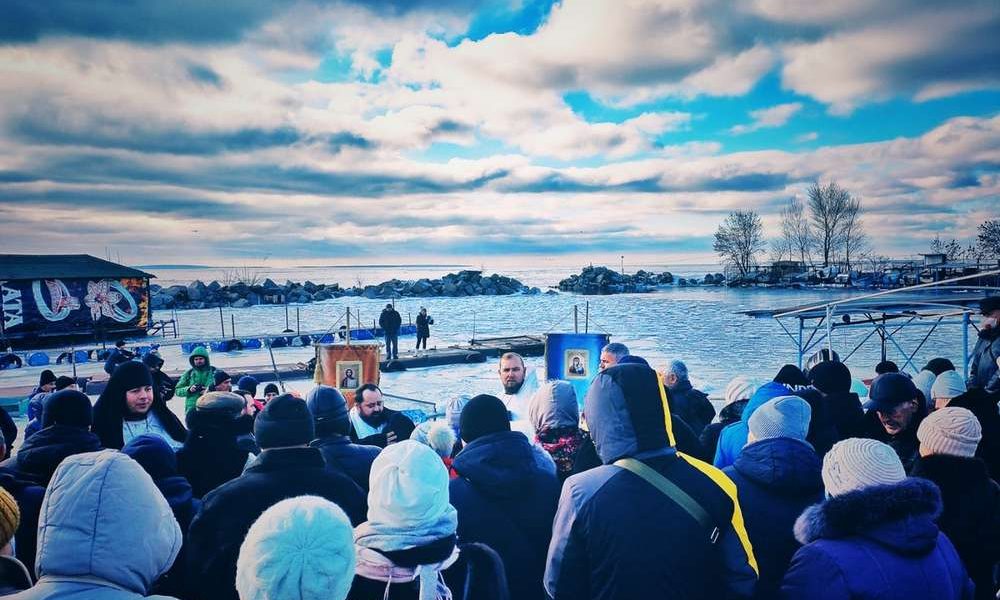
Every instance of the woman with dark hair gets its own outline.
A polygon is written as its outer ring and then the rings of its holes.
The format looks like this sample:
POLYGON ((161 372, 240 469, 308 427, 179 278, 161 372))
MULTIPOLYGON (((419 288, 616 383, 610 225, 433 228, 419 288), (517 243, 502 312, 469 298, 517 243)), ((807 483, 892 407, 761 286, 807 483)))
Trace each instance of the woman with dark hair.
POLYGON ((149 368, 139 361, 129 361, 118 366, 95 405, 93 431, 100 439, 105 448, 120 449, 135 437, 146 434, 158 435, 175 449, 181 447, 188 433, 177 417, 171 412, 155 387, 149 368))

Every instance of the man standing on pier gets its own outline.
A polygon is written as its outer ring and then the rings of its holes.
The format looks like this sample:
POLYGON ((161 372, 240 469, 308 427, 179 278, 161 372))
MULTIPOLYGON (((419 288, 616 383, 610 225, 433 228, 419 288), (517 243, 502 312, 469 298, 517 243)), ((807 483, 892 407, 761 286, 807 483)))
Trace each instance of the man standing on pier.
POLYGON ((401 317, 399 311, 398 313, 390 302, 382 312, 379 319, 379 326, 384 330, 387 358, 391 360, 398 359, 398 340, 401 324, 401 317))
POLYGON ((997 361, 1000 356, 1000 296, 992 296, 983 299, 980 304, 983 319, 978 336, 979 338, 973 351, 969 374, 968 387, 985 389, 989 392, 995 392, 1000 391, 1000 379, 998 379, 998 365, 997 361))

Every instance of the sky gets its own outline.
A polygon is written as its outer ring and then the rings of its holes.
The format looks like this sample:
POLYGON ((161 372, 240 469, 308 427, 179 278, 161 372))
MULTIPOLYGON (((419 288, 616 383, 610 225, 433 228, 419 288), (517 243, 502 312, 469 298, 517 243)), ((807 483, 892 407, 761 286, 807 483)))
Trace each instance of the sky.
POLYGON ((815 182, 835 181, 863 200, 865 226, 875 252, 898 257, 925 251, 935 235, 970 242, 983 220, 1000 217, 1000 5, 994 0, 947 1, 923 0, 562 0, 228 1, 7 0, 0 35, 0 253, 110 253, 130 264, 318 264, 514 261, 618 261, 622 255, 666 262, 713 260, 712 233, 731 210, 751 208, 762 216, 768 237, 778 236, 780 208, 815 182))

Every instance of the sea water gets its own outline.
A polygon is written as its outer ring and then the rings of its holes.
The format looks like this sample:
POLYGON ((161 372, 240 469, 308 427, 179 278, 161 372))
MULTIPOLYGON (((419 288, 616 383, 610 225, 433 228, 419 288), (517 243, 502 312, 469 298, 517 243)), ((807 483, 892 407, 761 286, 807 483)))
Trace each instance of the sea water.
MULTIPOLYGON (((671 358, 686 362, 693 385, 719 398, 728 382, 738 374, 769 381, 783 364, 797 362, 796 344, 774 319, 745 317, 740 311, 826 302, 863 293, 840 290, 702 287, 679 287, 674 284, 650 293, 584 297, 573 293, 445 298, 402 298, 394 301, 406 323, 424 306, 435 319, 428 346, 441 348, 479 338, 523 334, 537 335, 575 330, 607 333, 661 371, 671 358)), ((388 393, 439 403, 462 394, 497 393, 501 390, 494 361, 481 364, 463 364, 382 374, 381 387, 388 393)), ((238 338, 282 333, 286 326, 285 306, 263 305, 240 309, 222 309, 214 309, 176 311, 181 339, 192 341, 220 336, 223 324, 228 338, 233 324, 238 338)), ((297 282, 338 283, 345 286, 376 283, 395 277, 400 279, 435 278, 470 266, 389 266, 362 267, 305 267, 260 271, 280 284, 287 278, 297 282)), ((334 330, 344 323, 348 307, 366 324, 376 321, 387 300, 347 297, 289 307, 289 326, 310 332, 334 330)), ((909 369, 913 373, 931 357, 946 356, 961 368, 961 327, 941 327, 922 344, 909 369)), ((579 269, 549 266, 498 270, 529 285, 545 289, 579 269)), ((882 358, 877 334, 846 360, 856 378, 872 378, 874 365, 882 358)), ((223 276, 222 269, 150 269, 157 276, 156 283, 165 286, 200 279, 206 283, 223 276)), ((267 350, 212 354, 212 365, 235 372, 242 366, 270 364, 267 350)), ((36 382, 41 368, 25 368, 0 372, 0 386, 28 385, 36 382)), ((835 330, 833 348, 845 357, 870 329, 835 330)), ((645 265, 647 271, 671 270, 676 277, 698 277, 720 270, 708 264, 683 267, 645 265)), ((313 356, 312 348, 274 348, 277 365, 305 361, 313 356)), ((177 344, 160 348, 168 371, 187 367, 187 359, 177 344)), ((900 345, 910 353, 929 330, 922 328, 898 332, 900 345)), ((902 366, 907 358, 890 342, 886 357, 902 366)), ((102 373, 99 362, 77 365, 79 375, 102 373)), ((309 380, 285 381, 287 388, 306 392, 312 385, 309 380)), ((527 358, 527 367, 544 370, 542 357, 527 358)), ((413 348, 415 337, 401 337, 400 350, 413 348)), ((70 365, 51 365, 57 375, 71 373, 70 365)), ((154 319, 170 318, 174 311, 154 311, 154 319)), ((791 318, 785 325, 797 336, 797 321, 791 318)), ((164 338, 151 338, 130 343, 156 343, 164 338)))

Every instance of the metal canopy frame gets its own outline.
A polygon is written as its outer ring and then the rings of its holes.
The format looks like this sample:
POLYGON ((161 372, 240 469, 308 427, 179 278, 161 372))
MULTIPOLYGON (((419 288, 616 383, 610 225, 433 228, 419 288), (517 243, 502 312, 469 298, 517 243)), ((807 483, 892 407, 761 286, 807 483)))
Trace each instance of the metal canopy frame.
POLYGON ((905 359, 899 369, 904 370, 913 365, 914 358, 934 332, 944 326, 961 326, 963 347, 962 360, 963 375, 967 378, 970 358, 969 341, 970 328, 978 334, 978 329, 972 319, 982 298, 1000 293, 1000 287, 976 285, 959 285, 962 281, 1000 275, 1000 269, 935 282, 836 300, 831 302, 778 309, 749 310, 742 313, 757 318, 773 318, 796 346, 798 368, 802 368, 805 357, 824 347, 833 352, 833 332, 838 329, 869 329, 868 333, 840 359, 845 362, 877 335, 880 339, 882 360, 886 359, 887 345, 894 347, 905 359), (906 342, 898 336, 902 330, 922 329, 928 330, 911 350, 904 349, 906 342), (793 330, 785 323, 793 319, 797 320, 797 329, 793 330))

